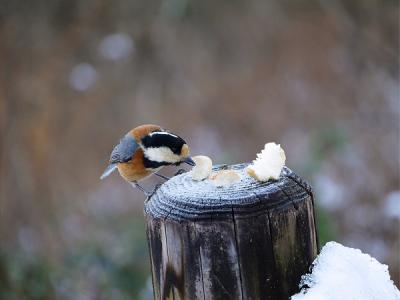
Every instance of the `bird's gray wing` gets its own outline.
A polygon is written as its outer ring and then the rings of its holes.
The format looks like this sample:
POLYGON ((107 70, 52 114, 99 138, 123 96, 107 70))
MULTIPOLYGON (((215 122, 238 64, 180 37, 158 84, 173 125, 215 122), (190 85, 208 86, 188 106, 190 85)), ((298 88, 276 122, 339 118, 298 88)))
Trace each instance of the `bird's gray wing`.
POLYGON ((140 147, 134 138, 130 133, 128 133, 120 140, 119 144, 115 146, 111 154, 109 163, 112 164, 127 162, 127 161, 131 160, 136 150, 140 147))

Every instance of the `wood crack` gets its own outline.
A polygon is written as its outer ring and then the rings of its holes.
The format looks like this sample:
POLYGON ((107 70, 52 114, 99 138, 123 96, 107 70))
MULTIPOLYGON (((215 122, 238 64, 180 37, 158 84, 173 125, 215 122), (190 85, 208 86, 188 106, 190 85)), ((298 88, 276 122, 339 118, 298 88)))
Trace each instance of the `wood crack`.
POLYGON ((236 224, 235 219, 235 215, 233 207, 232 208, 232 216, 234 233, 235 243, 236 250, 238 262, 237 261, 239 273, 239 279, 241 295, 241 299, 243 299, 243 292, 242 277, 241 266, 240 253, 238 239, 236 224))

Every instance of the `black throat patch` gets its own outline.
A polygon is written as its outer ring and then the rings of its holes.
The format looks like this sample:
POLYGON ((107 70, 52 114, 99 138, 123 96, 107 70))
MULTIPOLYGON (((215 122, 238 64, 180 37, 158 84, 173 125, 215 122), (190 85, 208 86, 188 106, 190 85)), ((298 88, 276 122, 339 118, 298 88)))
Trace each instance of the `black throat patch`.
POLYGON ((153 161, 149 159, 145 156, 143 158, 143 163, 145 168, 148 169, 156 169, 162 167, 162 166, 171 165, 171 163, 165 162, 159 162, 153 161))

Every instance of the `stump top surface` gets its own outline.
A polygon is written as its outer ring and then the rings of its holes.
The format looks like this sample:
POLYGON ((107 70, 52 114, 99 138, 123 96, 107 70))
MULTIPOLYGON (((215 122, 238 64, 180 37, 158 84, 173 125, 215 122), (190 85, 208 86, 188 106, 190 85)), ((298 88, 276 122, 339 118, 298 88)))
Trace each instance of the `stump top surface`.
POLYGON ((217 187, 208 179, 201 181, 194 181, 191 176, 191 171, 174 177, 164 183, 148 201, 145 205, 145 213, 155 218, 170 219, 179 221, 209 219, 232 217, 232 214, 248 216, 255 215, 262 213, 269 209, 274 209, 288 205, 296 205, 296 203, 306 200, 312 193, 311 187, 291 170, 286 167, 284 167, 278 180, 273 180, 266 182, 260 182, 254 179, 247 174, 245 168, 249 164, 238 164, 229 166, 218 166, 213 168, 214 172, 219 170, 230 169, 237 171, 241 178, 238 182, 226 187, 217 187))

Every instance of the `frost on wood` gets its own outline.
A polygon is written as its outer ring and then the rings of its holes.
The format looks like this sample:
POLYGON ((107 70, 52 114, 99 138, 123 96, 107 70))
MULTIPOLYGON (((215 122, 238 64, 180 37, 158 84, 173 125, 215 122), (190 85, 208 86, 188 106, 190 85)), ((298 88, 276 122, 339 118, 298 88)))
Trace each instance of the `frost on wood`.
POLYGON ((278 144, 274 143, 267 143, 264 148, 261 152, 257 154, 257 158, 253 162, 247 169, 247 173, 252 177, 260 181, 267 181, 270 179, 278 179, 280 175, 282 169, 285 164, 286 157, 283 149, 278 144))
POLYGON ((311 195, 311 187, 288 168, 284 167, 278 180, 265 182, 261 182, 247 175, 246 170, 247 164, 239 164, 231 166, 214 166, 212 172, 216 173, 221 170, 233 170, 239 175, 240 179, 233 184, 221 188, 212 183, 211 178, 213 174, 207 179, 200 181, 194 181, 192 177, 192 171, 179 175, 173 177, 162 185, 153 195, 147 203, 144 210, 155 217, 159 217, 163 218, 167 215, 172 218, 181 219, 181 217, 198 219, 199 218, 208 218, 212 215, 225 213, 232 214, 232 207, 241 207, 240 211, 245 207, 249 206, 249 210, 259 211, 264 205, 268 207, 277 205, 282 201, 287 201, 287 195, 297 194, 292 202, 302 201, 307 194, 311 195), (282 189, 287 193, 283 194, 282 189), (165 201, 166 197, 170 201, 165 201), (265 200, 260 202, 260 198, 265 200))
POLYGON ((387 266, 378 262, 378 261, 369 255, 363 253, 358 249, 349 248, 335 242, 329 242, 323 248, 320 254, 313 264, 312 274, 303 275, 300 285, 303 291, 291 297, 291 300, 340 300, 344 299, 365 300, 400 300, 400 292, 395 286, 389 275, 387 266))
POLYGON ((200 181, 205 179, 208 178, 211 173, 212 169, 212 161, 209 157, 200 155, 201 156, 196 156, 192 158, 195 163, 196 164, 192 170, 191 175, 192 173, 192 179, 196 181, 200 181))

